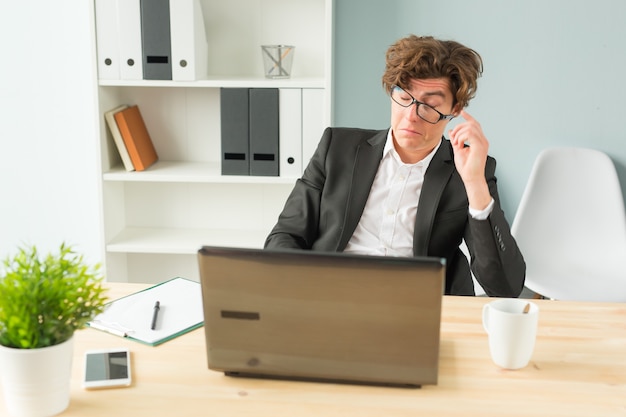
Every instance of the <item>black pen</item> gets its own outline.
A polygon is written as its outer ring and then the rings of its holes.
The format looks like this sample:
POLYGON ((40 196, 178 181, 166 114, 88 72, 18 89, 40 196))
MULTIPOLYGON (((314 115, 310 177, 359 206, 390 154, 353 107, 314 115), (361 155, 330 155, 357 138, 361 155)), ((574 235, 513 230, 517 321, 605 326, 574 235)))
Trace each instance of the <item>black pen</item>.
POLYGON ((160 309, 160 302, 158 301, 157 300, 154 306, 153 313, 153 315, 151 325, 151 330, 153 330, 155 329, 159 311, 160 309))

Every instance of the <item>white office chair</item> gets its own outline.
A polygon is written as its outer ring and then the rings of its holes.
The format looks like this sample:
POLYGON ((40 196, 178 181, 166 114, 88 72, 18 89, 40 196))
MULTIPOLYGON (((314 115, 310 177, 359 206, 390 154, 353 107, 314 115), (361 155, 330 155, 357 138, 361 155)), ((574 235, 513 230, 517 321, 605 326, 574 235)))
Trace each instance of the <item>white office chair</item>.
POLYGON ((548 298, 562 300, 626 302, 626 217, 620 184, 613 163, 607 155, 597 150, 564 147, 544 150, 537 157, 512 225, 512 232, 527 262, 526 286, 535 293, 548 298))

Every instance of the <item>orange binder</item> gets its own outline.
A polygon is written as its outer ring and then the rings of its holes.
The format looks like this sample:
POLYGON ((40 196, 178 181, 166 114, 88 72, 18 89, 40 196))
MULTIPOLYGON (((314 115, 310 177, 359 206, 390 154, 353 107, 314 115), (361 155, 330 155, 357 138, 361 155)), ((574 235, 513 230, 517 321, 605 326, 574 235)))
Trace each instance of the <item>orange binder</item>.
POLYGON ((133 105, 114 114, 114 116, 126 147, 136 171, 143 171, 158 160, 157 153, 145 124, 137 105, 133 105))

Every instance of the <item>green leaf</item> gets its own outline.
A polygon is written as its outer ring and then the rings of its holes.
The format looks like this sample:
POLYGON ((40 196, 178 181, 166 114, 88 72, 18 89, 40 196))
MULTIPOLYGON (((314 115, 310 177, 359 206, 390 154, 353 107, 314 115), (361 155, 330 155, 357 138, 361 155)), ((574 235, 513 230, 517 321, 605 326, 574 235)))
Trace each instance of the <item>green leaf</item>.
POLYGON ((71 337, 75 330, 82 328, 89 321, 102 312, 107 301, 106 292, 102 285, 103 280, 99 264, 91 266, 86 264, 82 255, 75 253, 72 247, 62 243, 58 253, 50 253, 42 257, 35 246, 20 247, 15 255, 4 260, 0 272, 0 344, 18 348, 34 348, 50 346, 63 342, 71 337))

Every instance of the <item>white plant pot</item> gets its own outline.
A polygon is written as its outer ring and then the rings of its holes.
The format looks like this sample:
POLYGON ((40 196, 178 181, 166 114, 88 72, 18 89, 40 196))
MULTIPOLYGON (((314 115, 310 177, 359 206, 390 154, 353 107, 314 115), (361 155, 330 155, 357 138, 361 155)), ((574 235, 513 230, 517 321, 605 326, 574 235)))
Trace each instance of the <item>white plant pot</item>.
POLYGON ((70 398, 70 384, 73 353, 73 337, 67 341, 50 347, 34 349, 17 349, 0 346, 0 382, 3 388, 5 403, 10 416, 17 417, 49 417, 60 413, 68 407, 70 398))

